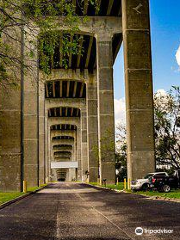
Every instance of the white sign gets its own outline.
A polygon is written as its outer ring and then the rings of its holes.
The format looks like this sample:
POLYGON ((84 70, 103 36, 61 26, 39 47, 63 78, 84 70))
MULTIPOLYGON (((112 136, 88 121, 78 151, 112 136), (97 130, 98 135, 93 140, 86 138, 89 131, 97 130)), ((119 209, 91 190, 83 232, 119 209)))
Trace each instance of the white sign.
POLYGON ((55 169, 66 168, 78 168, 78 162, 76 161, 69 161, 65 162, 51 162, 51 169, 55 169))

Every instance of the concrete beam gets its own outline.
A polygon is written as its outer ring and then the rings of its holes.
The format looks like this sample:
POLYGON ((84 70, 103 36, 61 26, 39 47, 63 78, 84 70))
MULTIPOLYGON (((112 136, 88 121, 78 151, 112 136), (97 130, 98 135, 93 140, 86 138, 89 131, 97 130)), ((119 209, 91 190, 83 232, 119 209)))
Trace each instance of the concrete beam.
POLYGON ((53 149, 53 154, 55 155, 59 153, 67 154, 71 155, 72 151, 72 149, 53 149))
POLYGON ((93 42, 93 38, 91 35, 88 48, 86 61, 85 68, 88 68, 90 58, 91 52, 93 42))
MULTIPOLYGON (((95 35, 98 33, 106 31, 110 33, 113 37, 113 35, 118 33, 122 33, 122 19, 121 17, 105 16, 88 16, 88 21, 84 22, 84 17, 80 17, 80 22, 78 25, 79 31, 76 33, 87 35, 95 35)), ((69 30, 69 26, 66 26, 66 24, 64 20, 65 17, 59 16, 57 20, 56 20, 58 24, 58 29, 61 30, 69 30)))
POLYGON ((54 137, 61 136, 74 137, 75 139, 76 135, 76 130, 51 130, 51 139, 54 137))
MULTIPOLYGON (((84 71, 80 71, 80 69, 73 70, 71 69, 52 69, 51 72, 51 74, 47 76, 42 73, 44 72, 40 71, 39 77, 41 81, 55 81, 62 80, 67 81, 73 81, 88 82, 89 76, 88 70, 86 68, 84 71)), ((61 83, 63 81, 59 82, 61 83)))
POLYGON ((80 121, 79 117, 71 117, 73 118, 65 117, 50 117, 49 119, 48 117, 48 122, 50 127, 54 125, 65 124, 73 125, 77 126, 78 129, 80 126, 80 121))
POLYGON ((82 53, 83 40, 83 36, 81 36, 80 39, 79 43, 79 47, 78 51, 79 53, 77 57, 77 66, 75 67, 79 68, 80 66, 81 57, 82 53))
MULTIPOLYGON (((72 51, 70 51, 69 56, 69 68, 71 68, 72 64, 72 51)), ((73 34, 71 34, 70 39, 70 43, 72 43, 73 39, 73 34)))
POLYGON ((56 157, 53 159, 57 162, 66 162, 70 161, 70 158, 68 157, 63 157, 65 158, 61 157, 56 157))
POLYGON ((57 145, 61 145, 59 144, 66 145, 72 146, 74 143, 74 139, 59 139, 57 140, 52 140, 52 146, 57 145))
POLYGON ((66 157, 70 159, 71 157, 71 153, 60 153, 56 152, 58 153, 54 153, 54 159, 57 157, 62 158, 60 157, 65 158, 66 158, 66 157))
POLYGON ((72 145, 54 145, 53 148, 54 151, 60 150, 61 151, 72 151, 72 145))
POLYGON ((77 80, 74 85, 73 93, 73 97, 74 99, 76 95, 77 85, 77 80))

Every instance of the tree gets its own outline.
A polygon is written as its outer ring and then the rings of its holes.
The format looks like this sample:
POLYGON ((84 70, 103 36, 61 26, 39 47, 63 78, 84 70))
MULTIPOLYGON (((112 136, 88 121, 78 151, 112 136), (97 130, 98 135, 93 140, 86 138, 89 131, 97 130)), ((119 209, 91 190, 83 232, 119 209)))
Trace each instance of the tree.
POLYGON ((121 124, 118 124, 116 127, 116 151, 115 153, 116 169, 119 173, 117 175, 119 179, 119 181, 123 181, 124 177, 125 179, 127 175, 127 147, 126 134, 126 130, 125 125, 121 124))
POLYGON ((155 152, 156 162, 157 166, 162 165, 166 167, 169 166, 175 169, 180 168, 180 88, 173 86, 168 93, 163 93, 157 92, 154 96, 154 105, 155 127, 155 152))
MULTIPOLYGON (((63 34, 62 45, 61 51, 65 55, 70 53, 75 54, 79 53, 79 38, 75 38, 71 43, 69 40, 71 34, 78 30, 78 26, 80 19, 76 14, 74 4, 69 0, 0 0, 0 84, 5 85, 11 83, 15 83, 14 79, 18 78, 16 73, 22 66, 25 70, 30 71, 33 64, 31 61, 34 61, 34 49, 38 47, 40 62, 40 67, 44 73, 49 74, 53 65, 51 64, 59 39, 59 31, 57 31, 58 23, 56 20, 57 16, 67 16, 63 19, 63 23, 68 29, 67 34, 63 34), (17 52, 17 46, 22 43, 22 36, 26 39, 26 43, 24 46, 26 55, 25 58, 28 57, 32 60, 27 63, 23 59, 19 49, 17 52), (38 30, 38 36, 36 35, 38 30), (37 36, 38 38, 38 44, 37 41, 37 36)), ((87 3, 88 4, 94 5, 94 7, 98 8, 98 0, 92 0, 87 3)), ((78 3, 79 8, 83 11, 83 7, 86 2, 83 0, 79 0, 78 3)), ((67 63, 65 59, 62 64, 66 68, 67 63)))

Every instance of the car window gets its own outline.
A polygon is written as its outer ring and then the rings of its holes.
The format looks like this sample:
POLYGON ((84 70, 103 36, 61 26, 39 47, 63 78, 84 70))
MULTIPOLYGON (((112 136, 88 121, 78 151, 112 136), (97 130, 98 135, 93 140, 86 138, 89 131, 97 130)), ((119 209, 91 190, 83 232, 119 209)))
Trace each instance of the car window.
POLYGON ((161 174, 155 174, 156 177, 163 177, 168 176, 164 173, 159 173, 161 174))
POLYGON ((145 176, 144 179, 147 179, 153 176, 153 174, 149 174, 145 176))

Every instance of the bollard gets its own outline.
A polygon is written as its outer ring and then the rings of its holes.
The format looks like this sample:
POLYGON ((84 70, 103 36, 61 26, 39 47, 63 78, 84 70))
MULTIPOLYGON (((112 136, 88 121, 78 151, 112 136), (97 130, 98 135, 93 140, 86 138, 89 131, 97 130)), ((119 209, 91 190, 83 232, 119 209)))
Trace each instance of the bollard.
POLYGON ((23 181, 23 193, 27 193, 27 182, 25 181, 23 181))
POLYGON ((39 180, 39 186, 38 187, 42 186, 41 185, 41 180, 39 180))
POLYGON ((124 179, 124 190, 126 190, 126 179, 124 179))
POLYGON ((103 179, 103 183, 102 183, 106 188, 106 180, 108 179, 103 179))
POLYGON ((116 180, 117 187, 119 183, 118 178, 117 176, 117 182, 116 180))
POLYGON ((128 190, 131 190, 131 180, 132 179, 128 178, 128 190))

